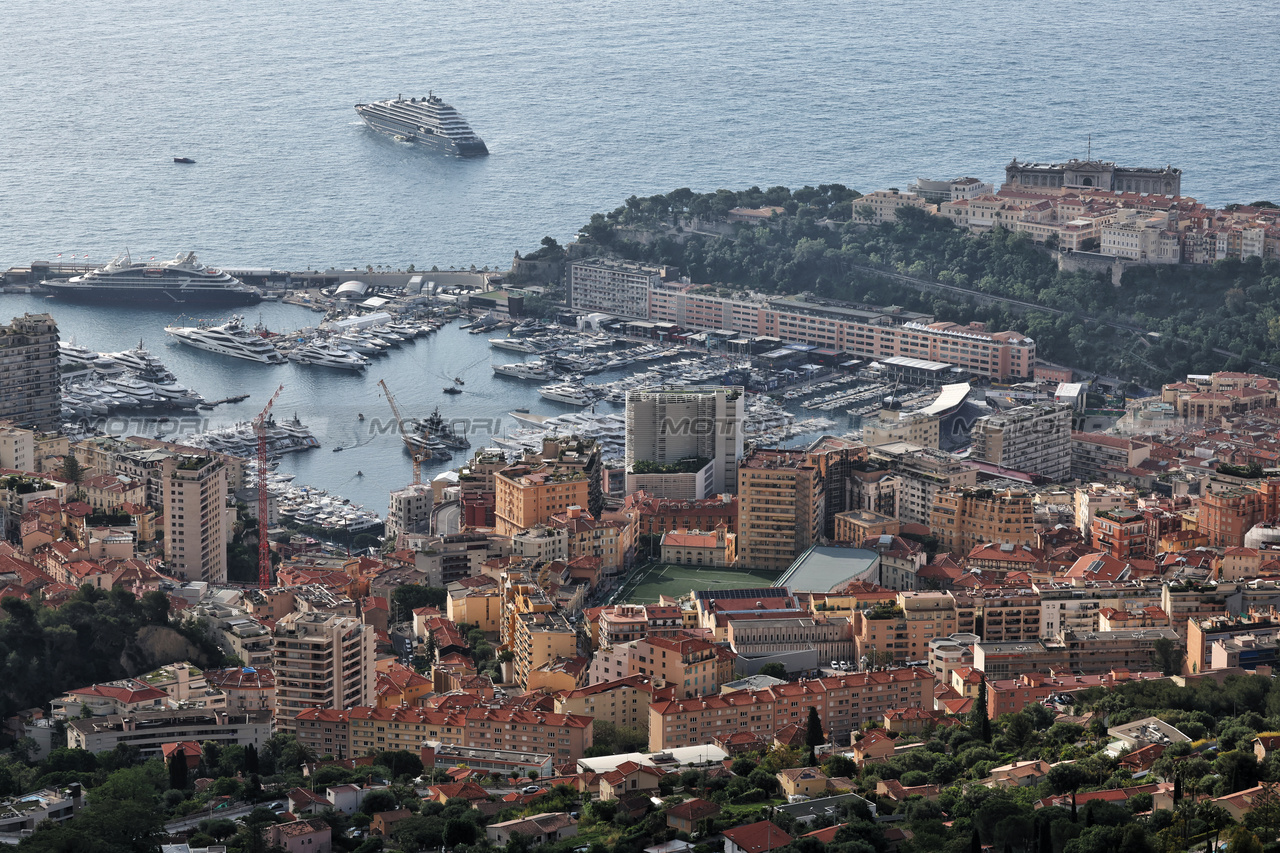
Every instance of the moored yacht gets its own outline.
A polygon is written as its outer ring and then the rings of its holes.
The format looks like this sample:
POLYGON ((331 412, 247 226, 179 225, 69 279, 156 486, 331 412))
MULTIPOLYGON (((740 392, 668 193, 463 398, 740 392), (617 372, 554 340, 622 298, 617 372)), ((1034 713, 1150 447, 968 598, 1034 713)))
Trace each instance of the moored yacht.
POLYGON ((569 383, 561 383, 544 386, 539 389, 540 394, 544 399, 576 406, 586 406, 592 404, 596 398, 581 386, 569 383))
POLYGON ((167 326, 165 332, 180 342, 196 348, 224 355, 262 363, 283 363, 286 359, 269 341, 245 327, 243 317, 238 315, 226 323, 219 325, 189 327, 167 326))
POLYGON ((299 363, 357 371, 361 371, 367 368, 369 364, 368 359, 357 353, 347 351, 326 343, 318 342, 313 342, 295 350, 289 355, 292 360, 299 363))

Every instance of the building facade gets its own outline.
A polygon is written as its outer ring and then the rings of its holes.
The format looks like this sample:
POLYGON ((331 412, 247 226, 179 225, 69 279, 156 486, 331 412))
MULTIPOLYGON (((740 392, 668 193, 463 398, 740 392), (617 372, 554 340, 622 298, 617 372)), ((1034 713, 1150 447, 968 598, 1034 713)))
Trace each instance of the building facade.
POLYGON ((0 327, 0 417, 18 426, 44 431, 58 429, 61 419, 59 334, 56 322, 50 314, 25 314, 0 327))
POLYGON ((1003 413, 982 417, 975 422, 972 432, 973 445, 970 458, 1005 468, 1040 475, 1054 481, 1069 479, 1071 471, 1071 408, 1064 406, 1038 403, 1019 407, 1003 413))
POLYGON ((586 312, 598 312, 639 319, 649 319, 649 293, 661 285, 662 279, 661 269, 622 261, 594 258, 570 263, 567 271, 569 308, 586 312))
POLYGON ((227 476, 222 464, 208 456, 169 456, 163 462, 162 495, 165 535, 164 544, 169 573, 184 580, 223 584, 227 581, 227 530, 225 523, 227 512, 227 476))
POLYGON ((803 452, 759 448, 743 459, 739 467, 738 557, 742 565, 757 569, 783 570, 789 567, 796 557, 819 539, 824 515, 823 495, 817 469, 809 463, 803 452))
POLYGON ((631 482, 634 463, 645 462, 663 465, 693 459, 707 459, 713 464, 708 492, 700 490, 692 496, 663 494, 650 487, 645 490, 658 497, 690 497, 703 500, 711 495, 736 492, 738 461, 743 453, 744 396, 742 387, 706 386, 680 386, 638 389, 627 392, 625 462, 628 473, 627 492, 637 491, 631 482))
POLYGON ((374 656, 375 638, 373 629, 354 618, 318 612, 295 612, 282 617, 275 626, 272 670, 276 679, 276 707, 277 727, 284 731, 291 731, 297 714, 308 708, 345 708, 374 702, 374 656))

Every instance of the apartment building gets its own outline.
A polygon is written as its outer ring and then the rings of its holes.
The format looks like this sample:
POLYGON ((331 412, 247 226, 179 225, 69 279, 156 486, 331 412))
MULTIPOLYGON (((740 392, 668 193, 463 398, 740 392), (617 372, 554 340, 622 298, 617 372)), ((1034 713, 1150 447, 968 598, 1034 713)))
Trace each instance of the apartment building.
POLYGON ((688 529, 713 530, 723 526, 728 532, 736 533, 738 526, 738 499, 736 495, 720 495, 702 500, 680 500, 659 498, 642 491, 627 495, 624 504, 624 512, 633 513, 636 519, 636 535, 661 535, 669 531, 688 529))
POLYGON ((815 543, 821 535, 824 516, 823 494, 817 469, 803 452, 771 449, 757 449, 742 460, 739 469, 738 555, 740 564, 752 568, 782 571, 790 566, 796 556, 815 543))
POLYGON ((740 656, 746 658, 762 658, 799 652, 813 653, 818 661, 841 660, 854 660, 855 648, 850 619, 842 616, 790 616, 765 612, 740 615, 728 621, 728 640, 731 648, 740 656))
POLYGON ((715 693, 735 678, 734 666, 737 654, 724 647, 700 638, 685 636, 651 636, 602 647, 593 657, 589 672, 590 683, 614 681, 635 676, 650 677, 657 688, 673 687, 677 696, 694 696, 715 693))
POLYGON ((648 707, 655 689, 654 679, 641 675, 633 675, 609 681, 592 682, 589 686, 555 694, 553 710, 559 714, 590 717, 594 720, 608 722, 615 726, 635 729, 647 732, 649 721, 648 707))
POLYGON ((955 489, 938 493, 928 525, 939 540, 940 547, 956 557, 963 557, 979 545, 990 543, 1021 545, 1034 545, 1036 540, 1033 502, 1031 495, 1021 489, 1008 489, 998 492, 987 489, 955 489))
POLYGON ((973 443, 970 458, 1001 467, 1039 475, 1055 481, 1068 480, 1071 472, 1071 407, 1042 403, 1036 403, 980 418, 975 422, 971 435, 973 443))
POLYGON ((741 386, 675 386, 636 389, 627 392, 625 458, 628 493, 643 489, 659 498, 704 499, 713 494, 735 493, 738 485, 738 461, 743 455, 744 394, 741 386), (650 479, 661 474, 661 467, 687 460, 706 460, 710 470, 668 475, 688 479, 688 488, 681 487, 678 494, 659 490, 650 479), (648 464, 641 470, 659 469, 643 475, 635 466, 640 462, 648 464))
POLYGON ((571 507, 582 507, 588 504, 589 481, 584 472, 575 468, 568 468, 545 462, 521 463, 502 470, 495 477, 495 533, 499 536, 511 536, 536 525, 549 523, 554 515, 566 512, 571 507))
POLYGON ((258 668, 245 666, 213 670, 205 670, 203 674, 208 686, 222 692, 226 696, 225 706, 228 711, 234 713, 261 711, 273 712, 275 705, 275 675, 268 667, 258 668))
POLYGON ((1112 476, 1112 472, 1134 468, 1149 458, 1151 449, 1149 444, 1124 438, 1098 433, 1071 431, 1071 478, 1086 482, 1106 480, 1112 476))
POLYGON ((993 643, 979 642, 974 649, 974 667, 984 672, 988 680, 1006 680, 1027 672, 1057 672, 1068 671, 1077 675, 1098 675, 1119 670, 1145 672, 1153 670, 1153 652, 1155 641, 1162 639, 1178 642, 1178 635, 1171 627, 1102 632, 1084 632, 1066 631, 1054 638, 1025 641, 993 643))
POLYGON ((680 635, 685 627, 681 607, 667 604, 638 605, 634 604, 616 604, 600 608, 597 619, 598 636, 600 645, 611 646, 647 637, 670 637, 680 635))
POLYGON ((930 525, 932 511, 939 493, 951 489, 974 488, 977 484, 978 469, 974 466, 956 459, 948 453, 899 443, 879 446, 871 449, 871 461, 884 461, 897 480, 897 518, 903 523, 930 525))
POLYGON ((1035 640, 1041 636, 1042 618, 1042 604, 1040 594, 1034 590, 998 589, 985 589, 980 588, 972 591, 967 597, 969 605, 973 607, 975 618, 975 629, 983 642, 1021 642, 1035 640))
POLYGON ((578 636, 573 626, 559 612, 530 612, 517 615, 514 621, 515 632, 512 650, 515 656, 514 662, 517 680, 521 685, 528 686, 531 672, 558 659, 576 657, 578 636))
POLYGON ((427 530, 434 502, 434 492, 429 485, 417 483, 391 492, 385 528, 387 538, 392 541, 401 533, 421 533, 427 530))
POLYGON ((600 560, 601 570, 608 576, 616 575, 624 568, 628 551, 623 545, 625 533, 622 525, 616 522, 599 520, 580 506, 575 505, 567 508, 563 513, 554 513, 548 521, 549 529, 564 531, 568 561, 587 556, 600 560))
POLYGON ((137 748, 144 759, 161 757, 163 744, 181 741, 212 742, 221 746, 244 745, 262 746, 273 734, 271 713, 264 711, 238 713, 222 710, 182 709, 153 711, 71 720, 67 722, 66 746, 71 749, 82 749, 95 754, 111 751, 123 743, 137 748))
POLYGON ((660 287, 662 282, 662 269, 623 261, 597 258, 571 262, 567 272, 568 305, 572 309, 585 312, 598 312, 639 319, 650 319, 650 292, 660 287))
POLYGON ((1028 379, 1034 375, 1035 341, 1014 331, 990 332, 980 323, 933 322, 933 317, 895 307, 880 309, 815 297, 795 296, 751 302, 694 294, 687 289, 664 287, 650 291, 650 320, 676 323, 687 328, 735 331, 751 335, 776 337, 789 343, 804 343, 876 359, 903 357, 953 364, 973 375, 994 379, 1028 379))
POLYGON ((855 660, 866 660, 868 666, 896 665, 927 660, 931 641, 936 638, 949 636, 961 630, 970 631, 973 625, 972 607, 961 608, 952 592, 924 591, 901 591, 891 607, 883 604, 853 613, 852 629, 855 660))
POLYGON ((8 420, 17 426, 43 431, 57 430, 61 421, 59 334, 56 322, 50 314, 28 314, 14 318, 10 324, 0 327, 0 419, 8 420))
POLYGON ((1099 630, 1099 612, 1106 607, 1117 611, 1140 612, 1149 606, 1162 606, 1162 590, 1159 583, 1131 581, 1121 582, 1099 581, 1055 581, 1033 584, 1034 591, 1039 595, 1041 603, 1041 624, 1039 637, 1052 637, 1070 629, 1080 633, 1099 630))
POLYGON ((558 763, 579 760, 592 744, 593 718, 588 716, 483 705, 443 710, 406 707, 382 709, 366 705, 348 709, 349 742, 346 754, 354 758, 385 750, 408 750, 416 754, 427 740, 453 746, 552 755, 558 763))
POLYGON ((453 582, 447 587, 446 614, 447 618, 456 624, 475 624, 484 632, 500 633, 502 620, 502 596, 498 583, 486 576, 453 582))
POLYGON ((816 709, 831 743, 846 743, 854 729, 893 708, 932 706, 935 681, 928 670, 915 667, 859 673, 786 683, 760 690, 744 690, 720 695, 656 701, 650 705, 649 749, 654 752, 678 747, 705 744, 718 737, 722 740, 733 732, 750 732, 767 741, 786 726, 804 727, 811 706, 816 709))
POLYGON ((344 708, 371 703, 374 699, 374 630, 355 618, 319 612, 295 612, 282 617, 275 625, 272 669, 276 682, 276 725, 283 731, 292 731, 293 722, 298 713, 308 708, 344 708))
POLYGON ((170 574, 183 580, 225 584, 227 579, 226 551, 229 534, 228 513, 235 511, 227 507, 228 483, 226 469, 211 456, 167 456, 162 463, 162 499, 165 556, 170 574))
POLYGON ((1245 534, 1257 524, 1280 515, 1280 480, 1269 479, 1257 482, 1251 486, 1212 491, 1201 498, 1197 511, 1198 530, 1208 535, 1210 547, 1230 547, 1243 546, 1245 534))
POLYGON ((1086 543, 1092 534, 1094 514, 1101 511, 1129 510, 1136 507, 1137 493, 1123 486, 1107 485, 1095 481, 1076 489, 1073 498, 1075 510, 1075 525, 1085 537, 1086 543))
POLYGON ((1156 556, 1147 552, 1147 520, 1143 513, 1133 510, 1111 509, 1101 511, 1094 514, 1090 532, 1093 547, 1119 560, 1127 561, 1133 559, 1146 558, 1156 556))
POLYGON ((331 756, 339 761, 353 757, 350 753, 350 734, 348 714, 346 710, 327 708, 310 708, 298 714, 294 720, 294 733, 300 744, 307 748, 317 756, 331 756))

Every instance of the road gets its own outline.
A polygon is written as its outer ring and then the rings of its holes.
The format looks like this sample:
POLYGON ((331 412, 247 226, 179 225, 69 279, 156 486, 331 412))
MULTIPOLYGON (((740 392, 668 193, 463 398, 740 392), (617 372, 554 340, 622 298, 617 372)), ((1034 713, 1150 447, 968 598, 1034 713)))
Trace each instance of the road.
POLYGON ((166 824, 165 828, 168 833, 173 834, 187 831, 196 828, 200 822, 211 818, 218 819, 222 818, 233 819, 246 816, 255 809, 266 804, 250 804, 241 806, 216 810, 212 812, 204 811, 166 824))
POLYGON ((433 528, 437 536, 456 533, 460 531, 461 511, 460 504, 455 501, 449 501, 438 505, 432 509, 433 528))

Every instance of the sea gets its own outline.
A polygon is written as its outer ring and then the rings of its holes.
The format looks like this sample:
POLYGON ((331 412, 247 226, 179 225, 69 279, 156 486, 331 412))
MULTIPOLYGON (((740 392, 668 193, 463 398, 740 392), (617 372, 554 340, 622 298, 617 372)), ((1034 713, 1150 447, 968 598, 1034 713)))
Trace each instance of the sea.
MULTIPOLYGON (((1183 170, 1183 192, 1212 205, 1280 198, 1280 173, 1274 167, 1280 117, 1274 47, 1280 37, 1280 6, 1180 0, 1154 4, 898 0, 745 0, 729 4, 666 0, 393 4, 368 0, 86 0, 73 4, 8 0, 0 80, 0 265, 72 258, 104 262, 127 247, 137 259, 192 250, 215 267, 502 267, 547 236, 569 242, 593 212, 612 210, 634 193, 839 183, 864 191, 965 174, 998 183, 1010 159, 1050 161, 1089 156, 1128 165, 1173 165, 1183 170), (456 106, 492 152, 474 160, 445 156, 371 132, 355 116, 355 103, 432 92, 456 106)), ((283 380, 278 411, 298 414, 345 452, 315 451, 287 462, 306 480, 383 507, 387 485, 405 479, 407 459, 386 440, 362 435, 356 416, 385 409, 374 380, 383 377, 406 406, 498 413, 538 400, 534 387, 514 389, 489 374, 483 345, 454 326, 381 361, 364 378, 294 366, 262 368, 164 345, 165 312, 51 306, 38 296, 0 296, 0 314, 53 309, 65 336, 97 350, 124 349, 143 336, 185 383, 211 398, 248 390, 249 401, 217 410, 217 419, 249 419, 283 380), (447 377, 466 371, 467 392, 453 400, 433 399, 447 377)), ((265 305, 248 313, 277 330, 312 325, 318 316, 287 305, 265 305)))

